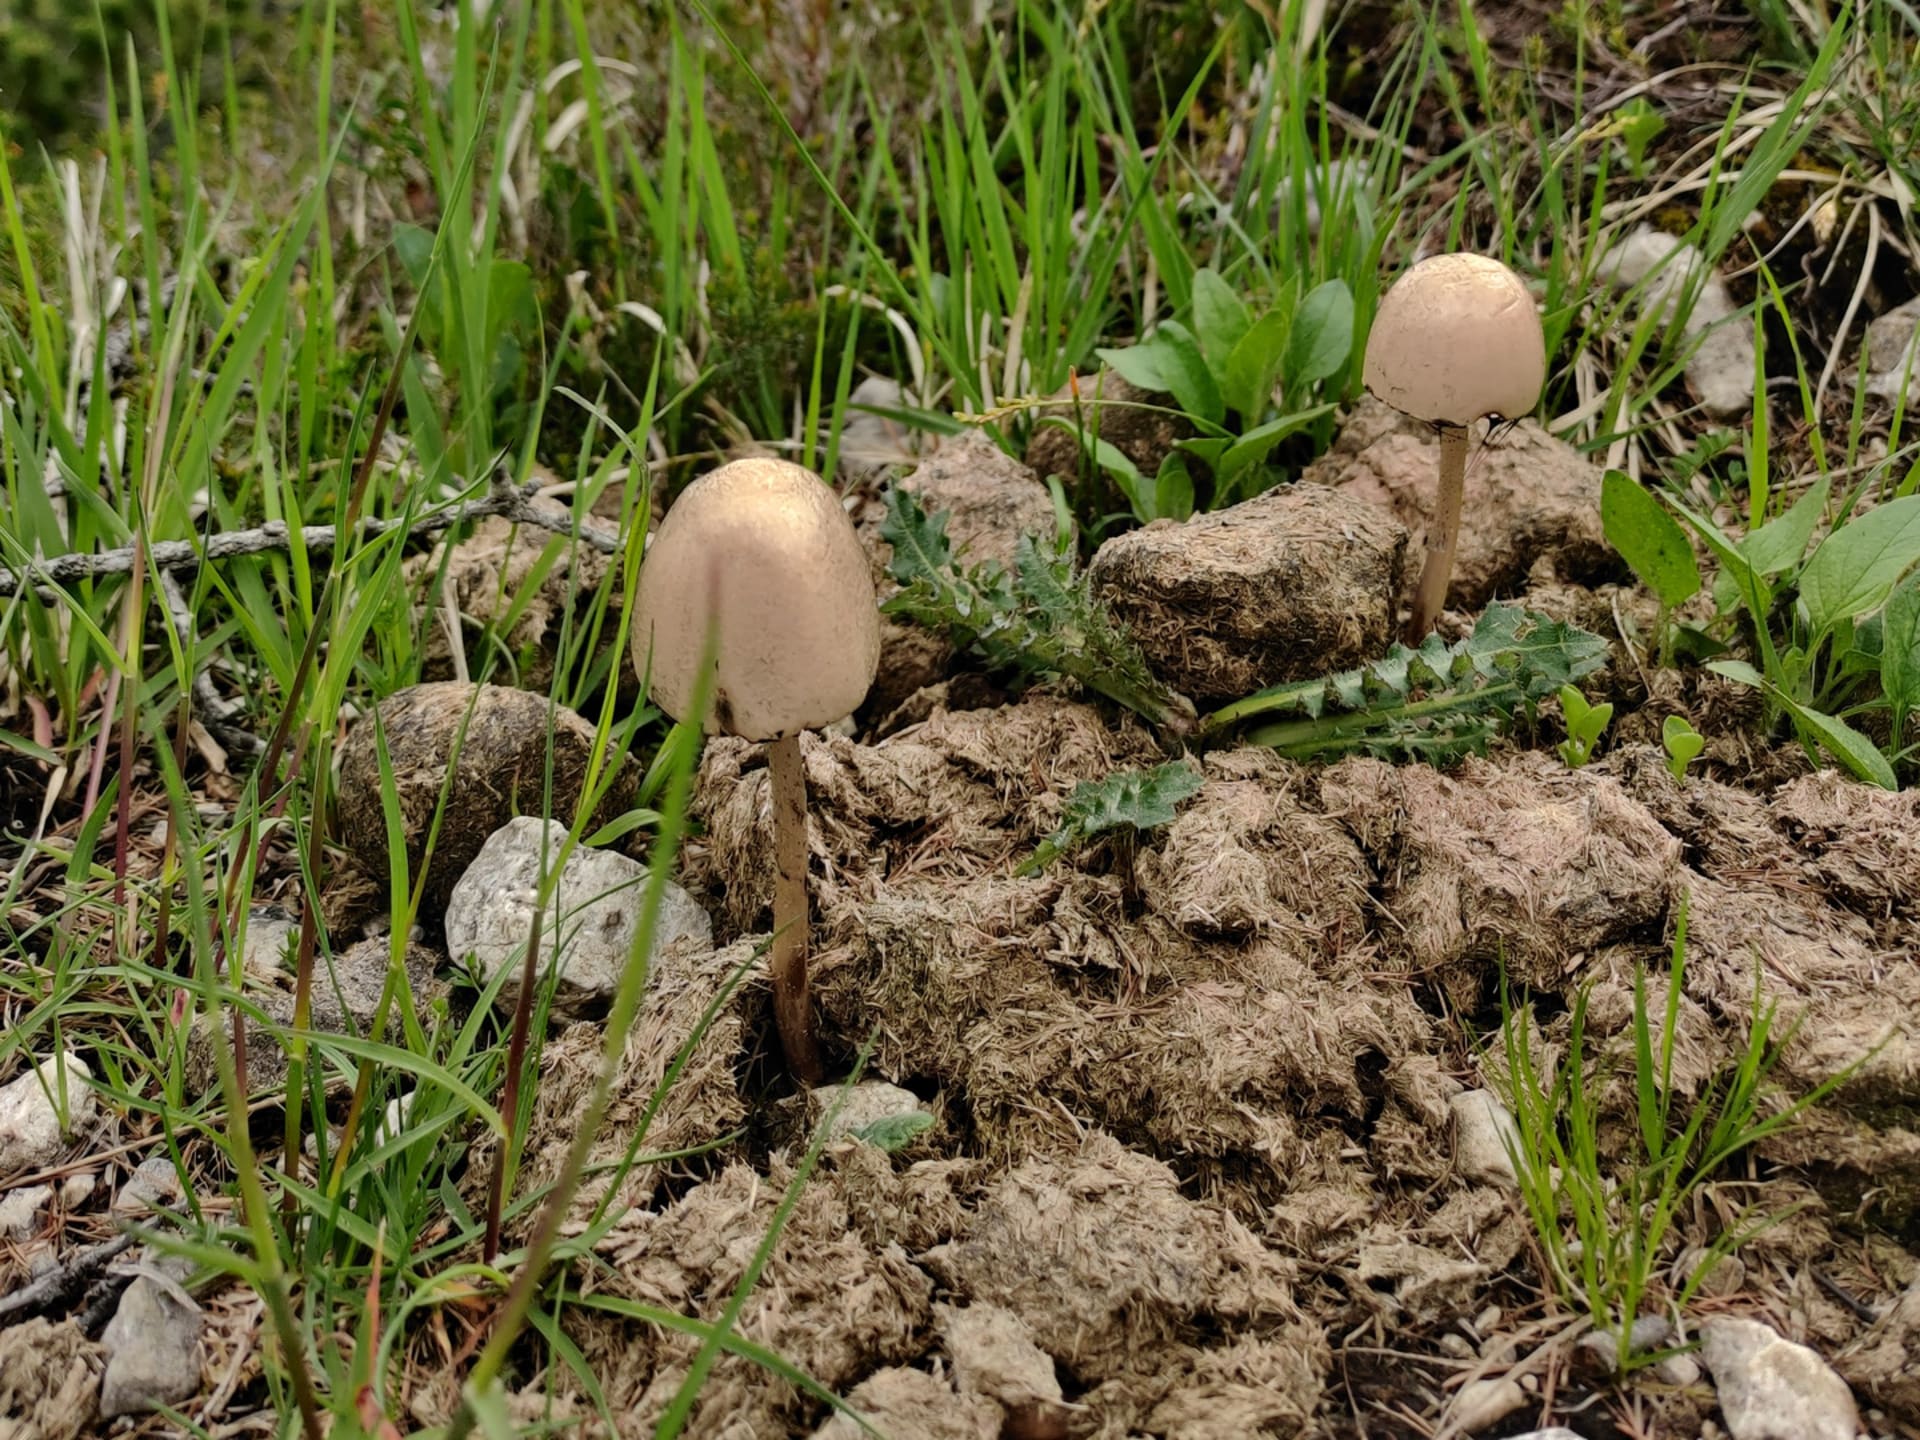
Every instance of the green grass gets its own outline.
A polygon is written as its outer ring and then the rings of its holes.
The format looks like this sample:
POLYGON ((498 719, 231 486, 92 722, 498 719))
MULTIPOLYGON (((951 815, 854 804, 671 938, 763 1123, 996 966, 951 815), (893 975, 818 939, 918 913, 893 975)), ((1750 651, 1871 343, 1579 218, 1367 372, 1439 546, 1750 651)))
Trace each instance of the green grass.
MULTIPOLYGON (((1763 5, 1768 58, 1731 70, 1708 118, 1675 119, 1644 154, 1588 77, 1624 7, 1570 2, 1555 23, 1564 84, 1513 72, 1459 6, 1419 6, 1379 45, 1337 4, 1320 31, 1270 34, 1252 7, 1186 31, 1162 68, 1146 8, 1006 0, 983 29, 929 6, 899 35, 787 36, 751 4, 635 7, 555 0, 497 7, 500 24, 453 25, 411 0, 369 25, 360 6, 302 0, 257 48, 245 26, 180 29, 162 6, 150 32, 98 36, 98 136, 0 126, 0 564, 134 547, 134 571, 0 593, 0 922, 0 1070, 73 1046, 132 1135, 238 1205, 207 1208, 168 1243, 260 1292, 276 1336, 261 1383, 288 1431, 353 1417, 358 1384, 396 1406, 430 1316, 481 1294, 499 1319, 470 1371, 463 1425, 503 1431, 499 1386, 542 1367, 578 1369, 560 1319, 567 1307, 619 1308, 567 1286, 593 1235, 484 1255, 490 1228, 564 1210, 569 1186, 529 1195, 504 1172, 497 1217, 469 1212, 454 1184, 477 1132, 525 1139, 532 1087, 509 1087, 517 1046, 537 1058, 550 992, 535 986, 517 1015, 417 1008, 395 943, 379 1023, 357 1038, 246 1021, 287 1048, 293 1073, 254 1128, 226 1047, 211 1094, 187 1084, 190 1020, 245 1012, 238 963, 251 897, 318 895, 343 860, 329 841, 338 718, 424 676, 438 611, 403 572, 406 526, 487 493, 495 475, 542 480, 578 521, 616 529, 625 550, 588 585, 579 533, 548 536, 536 574, 462 650, 473 679, 518 680, 507 632, 544 577, 566 576, 548 692, 593 723, 602 776, 628 757, 648 774, 628 828, 652 840, 653 898, 673 861, 695 747, 619 689, 648 503, 744 443, 766 444, 835 476, 849 393, 867 372, 901 381, 907 421, 945 430, 972 416, 1019 452, 1038 402, 1118 349, 1191 319, 1217 280, 1254 314, 1316 292, 1350 296, 1352 345, 1315 380, 1300 423, 1233 492, 1286 482, 1331 442, 1382 286, 1419 251, 1458 245, 1504 256, 1540 287, 1552 366, 1541 414, 1582 447, 1702 506, 1728 501, 1756 529, 1798 498, 1767 440, 1792 415, 1810 472, 1852 503, 1913 493, 1920 471, 1896 410, 1883 459, 1868 458, 1878 414, 1836 380, 1806 323, 1809 283, 1757 267, 1739 319, 1800 340, 1765 351, 1789 398, 1730 435, 1686 413, 1684 310, 1653 320, 1597 280, 1607 246, 1647 195, 1670 189, 1687 237, 1723 266, 1756 266, 1747 224, 1782 173, 1818 162, 1857 186, 1890 174, 1913 186, 1914 28, 1893 4, 1809 34, 1799 6, 1763 5), (297 544, 175 571, 185 598, 176 620, 151 547, 267 525, 340 527, 331 554, 297 544), (233 704, 224 766, 194 730, 196 680, 233 704), (344 1138, 317 1169, 289 1165, 308 1136, 330 1136, 329 1089, 352 1097, 344 1138), (261 85, 262 56, 275 74, 318 77, 289 91, 261 85), (400 1134, 370 1122, 410 1092, 400 1134)), ((1828 636, 1787 694, 1845 716, 1871 699, 1828 636)), ((1086 542, 1138 520, 1092 463, 1058 495, 1086 542)), ((634 1311, 774 1370, 828 1405, 815 1382, 729 1332, 726 1321, 634 1311)), ((308 1005, 346 941, 303 907, 299 981, 308 1005)), ((1660 1141, 1666 1109, 1649 1135, 1648 1184, 1681 1194, 1698 1149, 1660 1141)), ((1567 1269, 1588 1305, 1630 1313, 1632 1256, 1604 1283, 1567 1269)), ((396 861, 392 934, 404 937, 422 882, 396 861)), ((1762 604, 1753 643, 1793 620, 1762 604)), ((1720 1110, 1751 1134, 1750 1093, 1720 1110)), ((618 1002, 631 1011, 645 977, 636 963, 618 1002)), ((580 845, 592 805, 564 818, 580 845)))
POLYGON ((1687 946, 1685 897, 1677 909, 1664 995, 1636 967, 1629 1029, 1630 1066, 1592 1047, 1587 1034, 1587 991, 1574 997, 1561 1054, 1547 1052, 1525 1006, 1514 1002, 1502 983, 1500 1044, 1516 1128, 1508 1143, 1524 1205, 1538 1243, 1546 1283, 1568 1307, 1615 1340, 1614 1368, 1623 1374, 1656 1362, 1670 1352, 1633 1349, 1632 1324, 1645 1315, 1680 1313, 1719 1260, 1785 1217, 1748 1211, 1720 1232, 1678 1287, 1662 1284, 1682 1219, 1698 1197, 1735 1162, 1846 1083, 1865 1058, 1797 1097, 1782 1096, 1772 1077, 1796 1027, 1777 1033, 1775 1007, 1762 1004, 1757 989, 1744 1040, 1689 1099, 1676 1082, 1674 1061, 1681 1039, 1687 946), (1605 1093, 1618 1079, 1624 1082, 1633 1111, 1623 1140, 1606 1134, 1615 1119, 1605 1093))

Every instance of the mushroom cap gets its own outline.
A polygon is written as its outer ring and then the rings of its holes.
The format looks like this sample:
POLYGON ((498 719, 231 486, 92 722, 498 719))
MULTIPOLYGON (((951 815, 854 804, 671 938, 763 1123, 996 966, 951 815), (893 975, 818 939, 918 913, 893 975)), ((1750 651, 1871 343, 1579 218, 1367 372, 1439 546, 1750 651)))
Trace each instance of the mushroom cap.
POLYGON ((649 544, 639 578, 632 627, 632 656, 656 703, 676 719, 688 719, 710 616, 718 615, 716 679, 703 729, 762 741, 833 723, 853 712, 865 698, 877 670, 880 642, 878 602, 868 558, 837 495, 818 475, 798 465, 767 457, 734 461, 694 481, 672 505, 649 544))
POLYGON ((1492 414, 1511 419, 1532 412, 1545 380, 1545 340, 1532 297, 1518 275, 1497 260, 1469 252, 1431 256, 1408 269, 1383 297, 1368 339, 1364 370, 1365 385, 1377 397, 1401 412, 1432 423, 1465 426, 1492 414))

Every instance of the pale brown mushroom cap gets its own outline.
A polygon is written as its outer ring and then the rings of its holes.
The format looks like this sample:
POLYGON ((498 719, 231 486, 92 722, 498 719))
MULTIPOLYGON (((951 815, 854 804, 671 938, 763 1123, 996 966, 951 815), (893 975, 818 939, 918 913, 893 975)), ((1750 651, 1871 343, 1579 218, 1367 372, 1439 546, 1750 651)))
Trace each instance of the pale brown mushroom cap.
POLYGON ((694 481, 670 508, 648 547, 639 579, 632 628, 633 659, 655 703, 676 720, 688 717, 713 599, 718 604, 718 653, 713 701, 702 728, 761 741, 831 724, 853 712, 864 699, 877 670, 880 642, 877 598, 867 556, 837 495, 819 477, 801 466, 775 459, 749 458, 728 464, 694 481))
POLYGON ((1405 272, 1382 299, 1368 339, 1364 370, 1365 385, 1376 397, 1406 414, 1431 423, 1466 426, 1493 414, 1512 419, 1532 412, 1545 380, 1544 335, 1533 300, 1519 276, 1497 260, 1469 252, 1430 256, 1405 272))

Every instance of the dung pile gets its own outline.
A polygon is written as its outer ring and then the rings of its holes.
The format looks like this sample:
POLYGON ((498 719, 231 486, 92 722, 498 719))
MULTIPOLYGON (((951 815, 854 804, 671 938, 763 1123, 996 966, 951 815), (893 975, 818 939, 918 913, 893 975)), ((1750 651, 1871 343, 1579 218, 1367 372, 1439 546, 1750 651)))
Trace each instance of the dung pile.
MULTIPOLYGON (((1173 824, 1135 843, 1098 843, 1028 879, 1011 870, 1052 827, 1075 781, 1154 758, 1130 731, 1111 732, 1087 707, 1036 699, 999 710, 945 714, 868 747, 837 739, 808 750, 817 809, 813 851, 823 944, 814 977, 825 1032, 848 1050, 873 1031, 875 1074, 942 1094, 971 1152, 1006 1163, 1072 1146, 1088 1126, 1104 1130, 1235 1200, 1312 1229, 1345 1208, 1357 1181, 1342 1153, 1360 1144, 1377 1173, 1431 1177, 1447 1169, 1431 1143, 1480 1041, 1452 1016, 1488 1031, 1501 965, 1519 987, 1563 1001, 1589 987, 1595 1039, 1625 1036, 1636 964, 1664 972, 1683 896, 1688 906, 1688 957, 1675 1081, 1691 1091, 1744 1045, 1756 995, 1794 1032, 1779 1075, 1796 1092, 1860 1066, 1806 1128, 1769 1149, 1901 1225, 1920 1191, 1920 1046, 1909 1018, 1920 1011, 1920 974, 1911 963, 1920 821, 1914 802, 1816 774, 1763 797, 1698 776, 1675 782, 1656 750, 1629 746, 1578 772, 1539 752, 1507 753, 1442 771, 1357 758, 1313 769, 1244 748, 1205 756, 1206 781, 1173 824)), ((736 928, 765 922, 765 785, 742 749, 717 749, 703 772, 698 803, 710 833, 709 876, 736 928)))

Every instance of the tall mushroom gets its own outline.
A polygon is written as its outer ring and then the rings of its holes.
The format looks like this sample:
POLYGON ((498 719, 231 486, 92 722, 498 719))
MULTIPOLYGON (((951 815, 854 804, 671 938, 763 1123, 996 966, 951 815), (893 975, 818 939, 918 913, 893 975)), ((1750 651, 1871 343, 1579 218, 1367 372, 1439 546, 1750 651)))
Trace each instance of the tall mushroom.
POLYGON ((1385 403, 1438 429, 1441 447, 1438 507, 1427 527, 1425 561, 1405 639, 1411 646, 1423 640, 1444 604, 1453 565, 1462 513, 1469 426, 1487 417, 1514 419, 1533 411, 1545 379, 1545 340, 1532 298, 1519 276, 1497 260, 1476 254, 1450 253, 1427 258, 1406 271, 1383 298, 1368 340, 1364 372, 1366 388, 1385 403))
POLYGON ((694 481, 671 507, 648 546, 638 585, 632 633, 633 659, 655 702, 673 718, 687 720, 710 621, 717 625, 717 654, 711 702, 703 730, 769 742, 777 874, 771 971, 776 1019, 788 1066, 799 1079, 816 1084, 823 1074, 814 1036, 807 977, 808 927, 806 793, 799 732, 839 721, 860 706, 876 674, 880 645, 877 598, 866 555, 833 489, 809 470, 778 459, 752 458, 732 462, 694 481))

